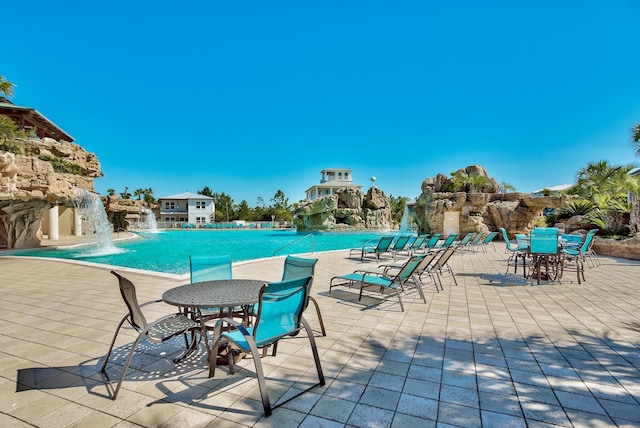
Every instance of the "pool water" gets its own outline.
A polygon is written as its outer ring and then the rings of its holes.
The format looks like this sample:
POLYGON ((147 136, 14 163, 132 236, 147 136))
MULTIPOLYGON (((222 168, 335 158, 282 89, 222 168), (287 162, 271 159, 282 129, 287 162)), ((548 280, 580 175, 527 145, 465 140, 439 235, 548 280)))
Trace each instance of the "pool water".
POLYGON ((57 249, 21 251, 13 255, 71 259, 103 264, 147 270, 181 275, 189 272, 189 255, 221 255, 230 254, 234 262, 291 254, 310 253, 312 249, 316 252, 323 251, 357 248, 369 242, 376 242, 381 234, 377 232, 361 232, 357 233, 335 232, 300 234, 295 231, 280 230, 186 231, 178 230, 153 233, 139 232, 140 238, 115 242, 115 248, 107 254, 96 254, 97 245, 88 245, 69 248, 57 249))

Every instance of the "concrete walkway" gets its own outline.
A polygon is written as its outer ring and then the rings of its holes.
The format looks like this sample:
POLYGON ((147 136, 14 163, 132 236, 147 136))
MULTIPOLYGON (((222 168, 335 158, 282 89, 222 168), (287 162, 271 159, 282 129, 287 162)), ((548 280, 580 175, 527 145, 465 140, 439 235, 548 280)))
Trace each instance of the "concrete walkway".
MULTIPOLYGON (((358 303, 357 290, 342 287, 329 292, 330 277, 377 264, 349 258, 345 251, 314 254, 319 258, 312 293, 320 304, 328 336, 316 336, 327 383, 274 410, 272 417, 264 418, 251 358, 244 358, 237 373, 230 376, 225 368, 217 371, 215 378, 208 379, 204 350, 176 366, 170 359, 181 351, 181 339, 158 345, 141 343, 117 401, 111 400, 99 368, 119 318, 126 312, 115 281, 108 268, 46 260, 0 257, 0 427, 222 427, 226 426, 329 427, 447 427, 640 426, 640 262, 601 257, 602 266, 586 270, 587 281, 579 286, 569 272, 562 283, 534 285, 518 275, 504 275, 506 259, 501 242, 495 251, 456 254, 451 263, 459 285, 445 277, 442 293, 427 283, 425 305, 412 288, 404 294, 405 312, 401 312, 395 296, 384 300, 372 290, 358 303)), ((280 344, 277 356, 263 358, 272 403, 314 381, 315 374, 306 336, 302 334, 280 344)), ((138 286, 139 301, 158 299, 165 290, 187 281, 119 269, 138 286)), ((282 273, 282 257, 234 266, 234 277, 278 280, 282 273)), ((119 337, 109 374, 117 379, 121 362, 135 336, 129 328, 119 337)), ((173 309, 162 302, 145 311, 152 320, 173 309)), ((319 326, 314 312, 305 315, 313 327, 319 326)))

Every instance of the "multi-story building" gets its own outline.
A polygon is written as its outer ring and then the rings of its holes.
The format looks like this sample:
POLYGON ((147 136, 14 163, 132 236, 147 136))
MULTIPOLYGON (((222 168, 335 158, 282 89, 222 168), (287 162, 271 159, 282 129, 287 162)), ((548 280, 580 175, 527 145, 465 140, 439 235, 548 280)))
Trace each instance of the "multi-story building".
POLYGON ((352 170, 346 169, 325 169, 321 171, 322 177, 320 183, 312 186, 306 190, 306 198, 309 200, 313 200, 323 196, 335 194, 338 189, 347 188, 355 188, 361 190, 362 186, 352 183, 352 170))
POLYGON ((189 192, 158 198, 160 209, 160 219, 157 220, 166 224, 178 222, 192 224, 196 226, 201 226, 214 221, 215 206, 215 202, 214 198, 189 192))

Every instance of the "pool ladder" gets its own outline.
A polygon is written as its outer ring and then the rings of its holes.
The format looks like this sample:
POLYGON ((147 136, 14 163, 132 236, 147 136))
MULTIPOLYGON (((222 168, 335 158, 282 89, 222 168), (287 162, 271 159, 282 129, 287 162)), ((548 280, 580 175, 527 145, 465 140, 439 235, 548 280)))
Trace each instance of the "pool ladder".
POLYGON ((273 255, 276 256, 278 252, 286 248, 303 240, 309 237, 311 237, 311 252, 313 255, 314 251, 314 238, 313 234, 307 234, 294 241, 289 243, 282 247, 274 251, 273 255))

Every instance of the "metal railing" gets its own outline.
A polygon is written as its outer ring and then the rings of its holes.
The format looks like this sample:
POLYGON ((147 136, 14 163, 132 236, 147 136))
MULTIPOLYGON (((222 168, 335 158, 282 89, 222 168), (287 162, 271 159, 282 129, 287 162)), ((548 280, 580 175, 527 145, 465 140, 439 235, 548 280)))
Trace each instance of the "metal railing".
POLYGON ((276 249, 273 254, 275 256, 280 251, 303 240, 309 237, 311 237, 311 252, 313 255, 314 251, 314 238, 313 234, 306 234, 300 238, 283 246, 283 247, 276 249))

